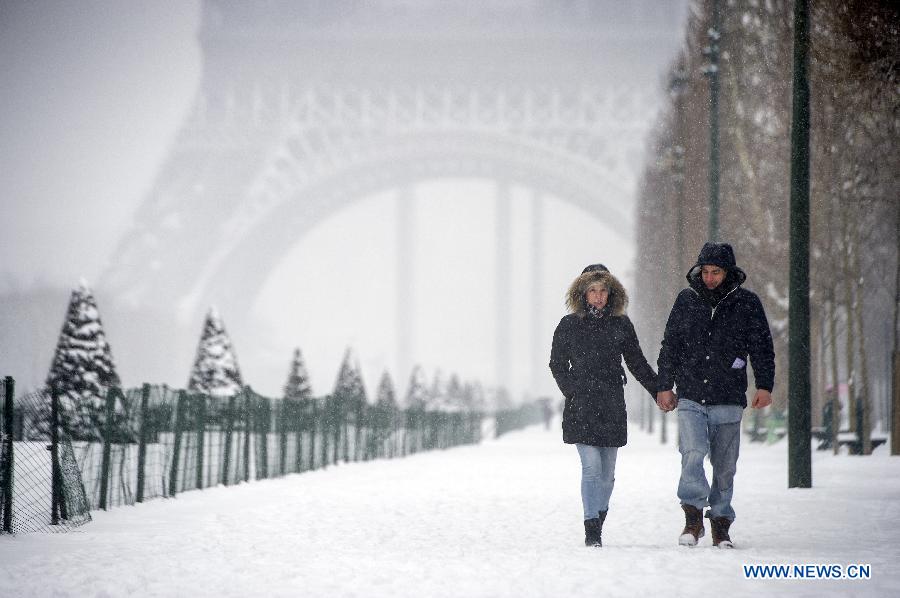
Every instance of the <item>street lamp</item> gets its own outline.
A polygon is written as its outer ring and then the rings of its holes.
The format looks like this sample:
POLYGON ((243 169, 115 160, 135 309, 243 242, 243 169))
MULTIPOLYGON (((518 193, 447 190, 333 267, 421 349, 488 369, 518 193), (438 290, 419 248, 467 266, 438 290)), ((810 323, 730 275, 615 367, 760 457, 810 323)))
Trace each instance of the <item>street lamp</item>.
POLYGON ((709 209, 708 236, 710 241, 717 241, 719 236, 719 189, 720 183, 719 144, 719 63, 721 48, 721 26, 722 14, 721 0, 712 0, 712 14, 711 25, 707 32, 709 45, 705 46, 702 51, 703 55, 708 58, 708 62, 701 68, 701 72, 708 78, 710 94, 709 113, 710 136, 709 147, 710 156, 709 167, 709 209))

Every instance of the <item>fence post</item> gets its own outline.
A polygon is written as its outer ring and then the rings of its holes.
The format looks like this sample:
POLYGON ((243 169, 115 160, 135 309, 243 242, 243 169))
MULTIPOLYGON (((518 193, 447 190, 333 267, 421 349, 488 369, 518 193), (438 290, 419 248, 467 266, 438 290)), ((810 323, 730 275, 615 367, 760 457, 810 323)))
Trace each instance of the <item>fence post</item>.
POLYGON ((61 475, 58 458, 59 427, 59 416, 58 411, 59 405, 57 391, 51 390, 51 416, 50 429, 51 443, 50 447, 51 455, 51 525, 59 525, 59 508, 61 500, 61 475))
POLYGON ((249 451, 251 434, 252 420, 252 416, 250 402, 250 392, 249 388, 245 388, 244 392, 245 404, 244 439, 243 451, 244 469, 244 481, 249 483, 250 475, 250 455, 249 451))
POLYGON ((202 394, 194 395, 193 400, 196 402, 197 428, 198 441, 197 446, 198 453, 197 457, 196 480, 196 489, 203 489, 203 473, 205 446, 205 432, 206 410, 206 396, 202 394))
POLYGON ((287 417, 288 403, 290 399, 285 398, 280 402, 278 412, 278 426, 280 435, 279 442, 280 475, 285 476, 287 472, 286 469, 287 447, 287 417))
POLYGON ((292 426, 295 436, 295 472, 300 473, 303 469, 303 463, 302 459, 303 455, 303 416, 307 399, 301 399, 294 403, 290 413, 292 426))
POLYGON ((322 446, 321 465, 324 469, 329 463, 329 440, 331 437, 331 432, 329 423, 331 416, 331 407, 329 403, 331 399, 326 397, 319 413, 319 419, 318 426, 321 430, 322 434, 322 446))
POLYGON ((103 435, 103 443, 101 467, 101 479, 99 503, 99 508, 107 511, 107 505, 111 457, 111 446, 114 408, 117 389, 112 387, 107 390, 105 401, 105 432, 103 435))
POLYGON ((257 469, 256 474, 256 479, 268 479, 268 436, 271 420, 271 404, 268 398, 258 398, 255 407, 255 417, 257 437, 256 440, 257 469))
POLYGON ((338 465, 341 455, 341 448, 345 446, 342 440, 346 441, 347 437, 346 423, 347 421, 346 417, 347 410, 343 403, 343 398, 335 398, 333 406, 334 408, 334 430, 333 463, 338 465))
POLYGON ((13 440, 17 440, 20 441, 24 440, 24 415, 21 409, 17 410, 19 411, 14 410, 13 415, 13 440))
POLYGON ((145 473, 148 417, 148 408, 150 389, 150 385, 146 383, 142 387, 141 403, 140 408, 140 425, 138 443, 137 481, 136 498, 136 503, 143 503, 145 480, 145 473))
POLYGON ((229 485, 229 474, 231 458, 233 430, 234 425, 235 395, 229 396, 226 418, 226 423, 223 460, 222 473, 222 482, 225 486, 229 485))
POLYGON ((177 492, 178 466, 179 468, 183 418, 183 405, 185 401, 185 390, 180 390, 177 395, 175 413, 173 450, 172 463, 171 463, 169 479, 169 496, 174 497, 177 492))
POLYGON ((362 401, 357 400, 355 405, 354 414, 354 436, 353 459, 354 462, 359 461, 360 457, 362 424, 362 401))
POLYGON ((311 397, 309 408, 310 415, 309 422, 306 427, 309 431, 310 436, 309 459, 309 463, 308 470, 315 470, 316 437, 318 426, 319 413, 318 408, 318 401, 311 397))
POLYGON ((3 448, 0 454, 4 456, 2 460, 2 474, 3 486, 0 490, 2 497, 2 504, 0 508, 2 512, 2 532, 12 533, 12 499, 14 464, 13 441, 13 412, 15 383, 11 376, 6 376, 5 381, 3 436, 3 448))
POLYGON ((400 441, 399 454, 400 457, 405 457, 407 453, 407 442, 409 423, 409 411, 405 409, 399 412, 398 417, 400 421, 399 427, 402 433, 400 441))

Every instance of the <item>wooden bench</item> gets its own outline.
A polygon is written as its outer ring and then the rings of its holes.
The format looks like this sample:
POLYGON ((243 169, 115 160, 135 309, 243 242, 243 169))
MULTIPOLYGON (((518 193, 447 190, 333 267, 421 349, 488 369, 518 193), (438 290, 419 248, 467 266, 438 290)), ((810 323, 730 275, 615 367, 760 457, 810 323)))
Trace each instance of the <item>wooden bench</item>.
MULTIPOLYGON (((862 455, 862 443, 855 433, 848 433, 839 433, 838 440, 839 446, 846 446, 850 455, 862 455)), ((887 439, 883 437, 873 437, 870 439, 872 450, 885 443, 887 439)))
POLYGON ((778 426, 771 429, 767 427, 761 427, 755 430, 751 429, 746 432, 749 437, 750 442, 766 442, 770 437, 774 437, 777 441, 785 437, 787 433, 787 429, 782 426, 778 426))

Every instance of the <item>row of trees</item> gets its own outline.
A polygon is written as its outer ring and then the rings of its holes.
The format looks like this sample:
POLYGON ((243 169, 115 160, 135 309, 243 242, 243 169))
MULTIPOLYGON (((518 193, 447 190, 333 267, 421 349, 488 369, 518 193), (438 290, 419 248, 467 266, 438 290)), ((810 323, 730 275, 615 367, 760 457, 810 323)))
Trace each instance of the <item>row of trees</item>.
MULTIPOLYGON (((792 0, 722 0, 721 29, 711 30, 712 0, 693 1, 685 41, 667 76, 668 97, 655 129, 639 191, 636 307, 644 336, 658 339, 672 301, 707 234, 709 158, 709 44, 718 43, 721 211, 719 240, 730 242, 748 276, 747 286, 758 292, 768 313, 776 347, 778 374, 773 409, 782 415, 787 406, 790 128, 792 75, 792 0)), ((897 61, 900 56, 900 6, 887 0, 823 0, 812 3, 810 76, 811 82, 811 285, 814 425, 841 426, 841 417, 862 439, 864 452, 871 451, 871 432, 878 420, 884 427, 889 417, 890 372, 889 355, 898 343, 897 316, 900 293, 900 147, 900 99, 897 61), (831 423, 821 419, 827 403, 843 394, 845 413, 834 410, 831 423)))
MULTIPOLYGON (((106 338, 95 299, 86 282, 82 281, 72 294, 46 383, 47 392, 54 390, 59 394, 63 412, 68 414, 67 428, 73 439, 97 439, 105 420, 104 402, 109 389, 121 387, 109 344, 106 338)), ((205 319, 186 390, 211 397, 226 398, 238 395, 245 387, 233 345, 222 320, 215 308, 211 308, 205 319)), ((432 383, 428 385, 422 367, 416 366, 412 372, 402 407, 418 411, 469 412, 481 410, 485 405, 484 393, 479 383, 463 382, 454 373, 445 383, 439 371, 434 375, 432 383)), ((331 396, 349 410, 369 404, 359 365, 349 348, 343 358, 331 396)), ((306 402, 315 400, 300 348, 294 350, 282 397, 295 402, 306 402)), ((402 406, 389 373, 384 372, 378 385, 374 404, 387 412, 394 412, 402 406)), ((123 411, 116 416, 126 422, 132 414, 123 411)))

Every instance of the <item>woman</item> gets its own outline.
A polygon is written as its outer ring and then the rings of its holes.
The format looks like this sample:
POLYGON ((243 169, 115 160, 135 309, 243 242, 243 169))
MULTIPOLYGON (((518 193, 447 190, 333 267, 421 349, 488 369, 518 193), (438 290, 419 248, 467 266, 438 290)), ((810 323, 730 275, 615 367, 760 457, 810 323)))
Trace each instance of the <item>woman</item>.
POLYGON ((630 371, 652 397, 656 395, 656 375, 643 355, 631 321, 625 313, 628 299, 625 290, 619 281, 606 269, 587 269, 571 283, 567 295, 566 304, 570 313, 561 319, 554 333, 551 353, 550 368, 560 390, 565 397, 562 427, 564 443, 576 445, 582 464, 581 492, 584 512, 585 544, 589 546, 602 546, 601 533, 614 483, 614 474, 617 449, 627 443, 626 408, 624 398, 625 374, 621 364, 623 357, 630 371))

